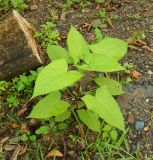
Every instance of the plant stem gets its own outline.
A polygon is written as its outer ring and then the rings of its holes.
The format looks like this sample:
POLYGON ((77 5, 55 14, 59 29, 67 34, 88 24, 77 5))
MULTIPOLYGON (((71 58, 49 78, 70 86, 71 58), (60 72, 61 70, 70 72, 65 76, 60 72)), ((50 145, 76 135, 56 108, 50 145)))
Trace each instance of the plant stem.
MULTIPOLYGON (((82 133, 85 139, 85 140, 87 144, 87 139, 84 132, 82 126, 81 128, 81 124, 74 110, 73 105, 70 101, 69 101, 72 106, 72 112, 79 126, 80 130, 82 133)), ((78 109, 78 107, 77 102, 75 96, 71 90, 72 89, 67 88, 68 92, 72 95, 71 96, 75 98, 75 104, 78 109)))
POLYGON ((87 139, 84 132, 83 128, 82 128, 79 120, 73 108, 72 107, 72 112, 79 126, 80 130, 82 133, 85 139, 86 143, 88 143, 87 140, 87 139))

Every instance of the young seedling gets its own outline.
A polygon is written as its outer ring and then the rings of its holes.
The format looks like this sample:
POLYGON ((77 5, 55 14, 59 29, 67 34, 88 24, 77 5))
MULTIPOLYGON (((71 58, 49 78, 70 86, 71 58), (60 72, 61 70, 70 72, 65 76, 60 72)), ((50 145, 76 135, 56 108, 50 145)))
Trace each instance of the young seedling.
POLYGON ((25 3, 24 0, 11 0, 14 8, 18 11, 21 12, 28 7, 25 3))
MULTIPOLYGON (((61 47, 57 45, 48 45, 47 50, 49 57, 52 62, 42 69, 36 81, 34 91, 32 98, 43 95, 47 95, 35 105, 29 117, 30 118, 46 119, 54 116, 55 120, 57 116, 62 116, 65 112, 69 111, 73 114, 77 121, 80 124, 80 120, 90 129, 96 132, 101 133, 102 129, 102 121, 104 121, 110 125, 119 129, 125 132, 124 120, 122 114, 118 105, 113 96, 119 95, 123 93, 122 87, 120 83, 113 79, 99 76, 101 72, 104 73, 123 71, 126 69, 117 62, 126 54, 127 50, 127 43, 119 39, 113 38, 106 38, 102 39, 96 43, 90 45, 86 42, 81 34, 73 27, 69 31, 67 40, 68 50, 61 47), (90 82, 98 84, 90 86, 90 82)), ((110 134, 111 138, 115 140, 117 135, 115 131, 111 131, 110 134)), ((80 125, 80 131, 83 132, 80 125)))
POLYGON ((41 44, 43 48, 48 48, 46 47, 50 44, 51 45, 57 45, 59 40, 60 40, 59 34, 57 30, 53 29, 57 26, 53 23, 51 22, 46 22, 45 24, 41 25, 41 30, 40 32, 36 32, 35 35, 35 39, 36 37, 39 41, 40 39, 41 44))

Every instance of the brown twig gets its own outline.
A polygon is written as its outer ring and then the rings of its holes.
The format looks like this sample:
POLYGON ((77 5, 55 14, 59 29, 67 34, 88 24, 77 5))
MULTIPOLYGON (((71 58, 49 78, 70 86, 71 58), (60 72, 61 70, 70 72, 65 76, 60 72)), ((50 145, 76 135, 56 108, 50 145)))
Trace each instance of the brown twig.
POLYGON ((17 158, 19 154, 21 147, 22 146, 18 144, 14 152, 13 153, 13 154, 10 159, 11 160, 17 160, 17 158))

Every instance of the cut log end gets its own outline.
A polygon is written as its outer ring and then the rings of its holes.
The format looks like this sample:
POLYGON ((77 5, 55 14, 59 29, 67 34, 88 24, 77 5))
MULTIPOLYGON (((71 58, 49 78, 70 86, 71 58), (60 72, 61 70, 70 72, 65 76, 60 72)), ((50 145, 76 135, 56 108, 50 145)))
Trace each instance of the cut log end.
POLYGON ((32 28, 28 22, 18 13, 14 10, 11 14, 6 17, 1 21, 0 22, 0 52, 1 50, 0 57, 0 80, 7 79, 9 79, 22 73, 39 66, 43 64, 43 61, 41 53, 38 53, 37 46, 36 42, 34 38, 34 33, 32 28))

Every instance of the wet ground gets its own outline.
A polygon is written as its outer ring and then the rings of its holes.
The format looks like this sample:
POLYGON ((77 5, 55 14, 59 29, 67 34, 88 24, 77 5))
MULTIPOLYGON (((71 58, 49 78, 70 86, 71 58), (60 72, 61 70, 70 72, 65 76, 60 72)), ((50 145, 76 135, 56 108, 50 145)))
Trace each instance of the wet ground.
MULTIPOLYGON (((109 0, 108 3, 101 5, 96 5, 95 3, 90 7, 85 8, 81 11, 77 5, 74 5, 72 9, 68 10, 63 9, 63 1, 59 0, 54 3, 47 0, 42 1, 35 1, 33 8, 25 12, 23 16, 27 19, 36 30, 40 30, 40 25, 47 21, 53 21, 53 16, 51 13, 56 11, 56 17, 55 22, 57 25, 57 29, 60 31, 62 40, 62 45, 65 45, 65 41, 67 32, 70 26, 73 25, 77 27, 85 36, 89 43, 94 37, 94 27, 98 27, 104 35, 120 38, 124 40, 128 40, 131 39, 129 49, 127 54, 122 63, 127 62, 133 64, 133 69, 140 73, 140 77, 124 87, 125 93, 124 95, 117 97, 117 99, 120 105, 125 118, 126 126, 130 128, 127 138, 130 144, 131 152, 135 152, 139 143, 140 147, 142 160, 153 156, 153 0, 109 0), (106 23, 99 22, 99 18, 97 14, 99 8, 105 8, 107 13, 110 18, 111 16, 111 21, 108 19, 106 23), (142 40, 139 42, 136 40, 142 40)), ((69 149, 71 152, 69 156, 72 160, 78 151, 74 146, 79 144, 70 144, 69 149)))

